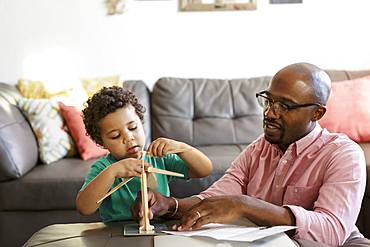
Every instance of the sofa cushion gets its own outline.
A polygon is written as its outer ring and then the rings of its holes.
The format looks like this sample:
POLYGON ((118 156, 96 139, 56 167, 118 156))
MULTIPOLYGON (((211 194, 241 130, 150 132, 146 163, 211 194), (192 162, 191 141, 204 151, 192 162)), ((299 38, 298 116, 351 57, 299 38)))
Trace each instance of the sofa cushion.
POLYGON ((319 122, 322 127, 328 129, 330 132, 343 133, 356 142, 366 142, 370 141, 370 128, 368 127, 370 120, 370 97, 368 97, 368 92, 370 92, 370 76, 366 76, 361 78, 339 82, 332 83, 332 90, 327 105, 326 104, 327 111, 323 118, 319 122))
POLYGON ((92 159, 85 161, 79 158, 65 158, 47 165, 40 164, 35 166, 34 169, 19 179, 0 184, 0 210, 46 210, 69 209, 76 209, 75 200, 78 192, 81 188, 83 184, 91 166, 97 159, 92 159))
POLYGON ((19 109, 15 106, 16 98, 21 97, 20 93, 14 86, 6 84, 0 83, 0 158, 0 181, 4 181, 14 179, 21 177, 34 167, 38 160, 38 156, 36 139, 32 130, 27 121, 19 109))
POLYGON ((262 115, 262 109, 258 104, 255 98, 255 93, 266 89, 270 81, 271 77, 261 77, 259 78, 227 80, 205 79, 161 78, 154 86, 152 94, 153 139, 160 137, 165 137, 185 142, 193 146, 220 145, 249 144, 259 136, 263 132, 262 115))
POLYGON ((84 125, 82 116, 82 111, 76 106, 67 106, 60 102, 59 103, 60 109, 65 120, 71 135, 77 146, 79 154, 83 160, 94 158, 98 158, 102 156, 106 156, 109 152, 109 151, 98 146, 96 144, 90 137, 86 135, 85 125, 84 125))

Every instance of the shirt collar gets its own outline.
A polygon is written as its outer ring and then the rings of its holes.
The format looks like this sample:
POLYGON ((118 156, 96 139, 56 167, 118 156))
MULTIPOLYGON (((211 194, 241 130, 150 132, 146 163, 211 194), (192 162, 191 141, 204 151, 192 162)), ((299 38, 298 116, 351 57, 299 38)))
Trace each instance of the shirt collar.
POLYGON ((308 134, 304 137, 295 142, 296 149, 297 155, 304 151, 307 148, 315 141, 320 134, 322 130, 322 128, 316 121, 316 125, 314 129, 308 134))
MULTIPOLYGON (((316 121, 316 125, 315 127, 312 131, 302 138, 291 144, 288 148, 285 153, 289 151, 292 152, 296 151, 295 152, 297 156, 299 154, 303 151, 315 141, 320 134, 323 129, 316 121)), ((280 149, 277 144, 273 144, 273 145, 278 152, 282 155, 283 155, 283 153, 280 149)))

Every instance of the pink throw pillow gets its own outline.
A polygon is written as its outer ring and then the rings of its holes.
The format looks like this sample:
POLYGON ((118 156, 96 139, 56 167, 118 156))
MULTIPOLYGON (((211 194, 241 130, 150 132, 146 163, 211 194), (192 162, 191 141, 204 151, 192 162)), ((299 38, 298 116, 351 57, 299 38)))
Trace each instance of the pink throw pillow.
POLYGON ((67 106, 60 102, 59 103, 60 109, 72 136, 77 146, 79 152, 82 159, 85 160, 93 158, 96 158, 107 155, 109 152, 108 150, 98 147, 95 143, 90 137, 86 135, 86 132, 82 117, 82 111, 78 107, 72 106, 67 106))
POLYGON ((333 82, 330 96, 327 105, 327 111, 323 118, 318 122, 322 127, 333 133, 345 133, 349 138, 358 143, 370 141, 370 126, 369 128, 370 120, 370 76, 366 76, 366 77, 339 82, 333 82))

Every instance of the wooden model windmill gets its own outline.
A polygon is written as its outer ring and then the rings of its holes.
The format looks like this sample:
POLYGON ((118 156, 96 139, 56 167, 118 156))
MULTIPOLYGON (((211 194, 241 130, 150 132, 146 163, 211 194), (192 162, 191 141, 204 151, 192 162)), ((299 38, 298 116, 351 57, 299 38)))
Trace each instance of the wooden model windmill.
MULTIPOLYGON (((143 158, 146 154, 145 150, 141 152, 142 160, 142 166, 141 164, 142 170, 141 179, 142 203, 144 212, 143 219, 143 226, 139 227, 139 232, 144 234, 149 233, 154 233, 154 226, 150 225, 148 214, 148 200, 147 187, 154 189, 158 187, 157 181, 155 173, 159 174, 183 177, 185 176, 182 174, 165 170, 151 167, 144 169, 144 160, 143 158)), ((134 178, 132 177, 125 179, 114 188, 105 195, 105 196, 96 202, 99 203, 107 197, 125 184, 134 178)), ((178 149, 167 152, 167 154, 173 154, 188 151, 192 149, 178 149)), ((146 156, 151 157, 151 154, 146 156)))

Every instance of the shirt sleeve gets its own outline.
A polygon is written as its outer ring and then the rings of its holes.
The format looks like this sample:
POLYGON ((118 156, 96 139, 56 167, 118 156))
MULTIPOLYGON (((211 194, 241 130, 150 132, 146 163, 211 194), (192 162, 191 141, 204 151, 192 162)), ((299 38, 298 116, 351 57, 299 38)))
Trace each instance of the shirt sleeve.
POLYGON ((80 193, 84 188, 89 183, 102 171, 108 166, 104 161, 105 159, 106 158, 102 157, 101 158, 93 163, 88 174, 87 175, 85 179, 85 181, 82 187, 78 193, 80 193))
POLYGON ((180 179, 189 180, 187 177, 188 172, 189 168, 187 165, 178 155, 174 154, 169 154, 166 159, 165 162, 166 170, 167 170, 183 174, 184 176, 185 177, 180 177, 167 175, 168 179, 168 181, 170 181, 174 179, 180 179))
POLYGON ((347 143, 332 153, 331 161, 326 166, 324 177, 324 182, 320 188, 318 197, 314 205, 313 211, 304 209, 303 207, 292 205, 282 205, 289 208, 295 216, 297 228, 295 236, 292 238, 299 239, 306 239, 325 243, 334 246, 342 245, 349 236, 356 221, 360 208, 365 188, 366 178, 366 165, 363 153, 360 147, 354 143, 347 143))

